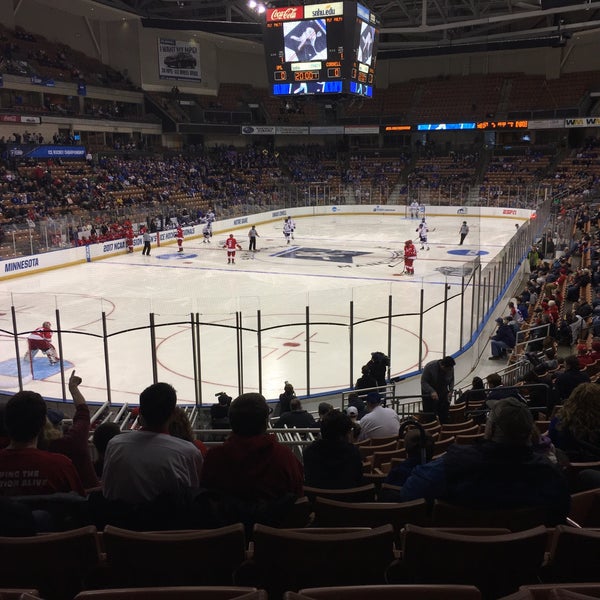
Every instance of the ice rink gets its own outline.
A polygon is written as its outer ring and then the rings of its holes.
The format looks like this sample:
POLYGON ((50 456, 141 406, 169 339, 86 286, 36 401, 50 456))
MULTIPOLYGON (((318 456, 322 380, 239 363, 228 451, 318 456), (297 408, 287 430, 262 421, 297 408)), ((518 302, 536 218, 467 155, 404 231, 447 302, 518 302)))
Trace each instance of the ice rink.
MULTIPOLYGON (((261 327, 262 390, 267 399, 277 398, 286 379, 293 383, 299 396, 307 393, 307 341, 309 357, 311 395, 349 387, 349 322, 351 301, 354 322, 367 321, 354 329, 353 380, 360 376, 360 368, 375 350, 387 351, 389 297, 393 297, 393 312, 407 315, 392 320, 392 376, 414 371, 418 365, 418 315, 422 289, 427 307, 460 290, 462 267, 478 255, 485 266, 504 246, 524 219, 462 216, 428 216, 430 250, 421 250, 417 239, 416 276, 401 275, 403 264, 397 259, 406 239, 416 239, 419 220, 380 214, 298 217, 294 239, 287 245, 282 234, 282 221, 257 224, 259 252, 247 253, 249 224, 233 232, 245 250, 237 252, 236 265, 229 265, 222 245, 228 234, 215 234, 210 245, 201 239, 186 239, 181 254, 175 245, 153 247, 149 258, 138 252, 2 282, 0 383, 3 390, 17 391, 15 351, 11 308, 15 307, 21 357, 26 351, 26 334, 48 319, 56 329, 55 311, 59 308, 65 371, 75 368, 83 380, 82 390, 89 401, 105 401, 107 381, 104 357, 103 312, 108 336, 110 383, 113 403, 136 402, 140 391, 152 382, 152 342, 148 328, 150 312, 155 314, 158 379, 175 385, 181 402, 195 402, 193 337, 200 347, 201 401, 214 402, 214 394, 222 390, 236 396, 241 368, 244 392, 258 390, 258 319, 261 327), (459 246, 459 226, 466 219, 471 230, 463 246, 459 246), (195 333, 190 325, 191 315, 197 315, 202 324, 195 333), (307 336, 305 307, 309 307, 311 325, 307 336), (244 328, 240 335, 233 327, 237 322, 244 328), (239 362, 238 346, 244 350, 239 362)), ((34 361, 33 378, 28 363, 22 361, 26 389, 34 389, 48 397, 62 397, 61 371, 47 367, 47 359, 40 355, 34 361)), ((442 355, 442 313, 434 313, 425 320, 422 351, 424 363, 442 355)), ((449 353, 468 341, 453 318, 461 308, 451 305, 446 335, 449 353)))

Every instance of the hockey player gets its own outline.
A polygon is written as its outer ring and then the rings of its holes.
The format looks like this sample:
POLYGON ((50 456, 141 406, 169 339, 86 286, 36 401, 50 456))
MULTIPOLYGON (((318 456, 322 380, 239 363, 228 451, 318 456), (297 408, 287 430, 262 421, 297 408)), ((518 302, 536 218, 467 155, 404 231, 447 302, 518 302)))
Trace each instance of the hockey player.
POLYGON ((416 248, 413 243, 411 239, 405 241, 404 252, 404 257, 405 271, 407 275, 414 275, 414 268, 413 264, 415 259, 417 256, 417 252, 416 248))
POLYGON ((203 229, 203 243, 209 243, 211 242, 212 232, 212 227, 211 223, 206 223, 203 229))
POLYGON ((24 357, 24 361, 32 360, 37 353, 38 350, 42 351, 48 358, 51 366, 55 364, 59 361, 54 345, 51 343, 52 337, 52 326, 50 322, 46 321, 38 328, 31 332, 27 339, 28 345, 28 349, 24 357))
POLYGON ((178 252, 183 252, 183 243, 184 235, 183 230, 181 225, 177 225, 176 237, 178 248, 178 252))
POLYGON ((296 226, 294 219, 291 217, 289 217, 288 220, 291 227, 291 232, 292 230, 291 237, 293 241, 294 239, 294 234, 296 226))
POLYGON ((283 226, 283 232, 284 236, 287 241, 287 244, 290 244, 290 242, 293 236, 293 229, 291 224, 289 218, 286 218, 286 219, 283 226))
POLYGON ((126 229, 125 234, 127 248, 127 252, 129 253, 133 253, 134 249, 134 234, 132 226, 131 225, 126 229))
POLYGON ((241 250, 242 248, 238 243, 233 234, 230 234, 223 247, 228 249, 227 250, 228 264, 235 264, 235 260, 236 250, 237 249, 241 250))
POLYGON ((415 200, 413 200, 410 205, 409 207, 410 213, 410 218, 413 219, 417 219, 419 215, 419 203, 415 200))
POLYGON ((429 230, 426 223, 424 216, 421 222, 416 230, 419 236, 419 240, 421 244, 421 250, 425 249, 430 250, 428 243, 427 236, 429 230))

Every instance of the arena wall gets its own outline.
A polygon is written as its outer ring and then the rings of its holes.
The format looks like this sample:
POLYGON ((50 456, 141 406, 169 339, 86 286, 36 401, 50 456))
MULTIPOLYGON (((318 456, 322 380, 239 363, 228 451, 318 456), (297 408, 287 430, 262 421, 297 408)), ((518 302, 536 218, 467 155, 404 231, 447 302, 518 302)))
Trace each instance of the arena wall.
MULTIPOLYGON (((15 15, 9 2, 0 3, 0 20, 9 27, 20 26, 29 31, 43 35, 50 40, 66 44, 90 56, 97 58, 128 75, 134 83, 147 89, 171 89, 172 81, 158 79, 157 50, 157 37, 161 36, 183 40, 195 38, 200 45, 201 55, 202 81, 199 85, 177 81, 180 91, 211 95, 215 95, 220 83, 250 84, 259 88, 266 88, 266 72, 262 44, 202 32, 147 29, 142 27, 139 19, 131 14, 88 2, 74 3, 69 0, 22 0, 15 15)), ((376 86, 386 88, 392 83, 418 78, 516 72, 531 74, 542 74, 551 79, 559 77, 561 73, 595 70, 600 69, 600 55, 597 51, 598 31, 590 31, 574 35, 564 47, 460 54, 379 60, 376 86)))

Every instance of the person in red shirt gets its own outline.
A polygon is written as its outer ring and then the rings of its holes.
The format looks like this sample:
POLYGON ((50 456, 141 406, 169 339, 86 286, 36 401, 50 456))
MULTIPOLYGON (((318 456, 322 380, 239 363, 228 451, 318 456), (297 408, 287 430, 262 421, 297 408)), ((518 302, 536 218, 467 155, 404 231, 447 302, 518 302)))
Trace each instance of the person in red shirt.
POLYGON ((417 256, 417 251, 412 240, 405 240, 404 252, 404 256, 405 270, 408 275, 414 275, 414 268, 413 263, 417 256))
POLYGON ((20 391, 7 402, 5 412, 5 424, 10 440, 9 446, 0 452, 0 496, 35 495, 74 491, 84 496, 84 489, 74 466, 70 459, 63 455, 37 449, 37 440, 46 422, 47 414, 47 407, 41 395, 32 391, 20 391))
MULTIPOLYGON (((68 381, 69 391, 73 399, 75 410, 71 425, 65 432, 61 421, 50 426, 50 436, 45 428, 44 433, 44 439, 40 439, 38 447, 57 453, 63 454, 71 459, 86 490, 99 486, 99 482, 93 464, 89 448, 90 416, 90 410, 79 387, 83 380, 75 374, 74 369, 68 381)), ((58 420, 63 416, 59 413, 58 420)))
POLYGON ((181 225, 177 225, 176 237, 178 248, 178 252, 183 252, 183 247, 182 247, 184 236, 183 230, 181 225))
POLYGON ((290 449, 277 441, 275 436, 267 433, 267 424, 269 413, 269 408, 264 397, 257 393, 246 393, 237 397, 231 404, 228 412, 232 433, 222 445, 210 448, 205 459, 201 477, 201 485, 207 488, 228 494, 244 502, 277 500, 291 494, 301 497, 305 494, 303 490, 304 473, 302 465, 290 449))
POLYGON ((23 359, 25 361, 32 360, 36 355, 38 350, 42 351, 48 358, 51 365, 56 364, 59 360, 54 346, 51 341, 52 339, 52 326, 50 322, 46 321, 38 328, 31 332, 27 339, 28 345, 28 349, 23 359))
POLYGON ((223 247, 228 249, 227 250, 228 264, 235 264, 235 260, 236 250, 237 249, 241 250, 242 248, 238 243, 236 239, 233 234, 230 234, 223 247))

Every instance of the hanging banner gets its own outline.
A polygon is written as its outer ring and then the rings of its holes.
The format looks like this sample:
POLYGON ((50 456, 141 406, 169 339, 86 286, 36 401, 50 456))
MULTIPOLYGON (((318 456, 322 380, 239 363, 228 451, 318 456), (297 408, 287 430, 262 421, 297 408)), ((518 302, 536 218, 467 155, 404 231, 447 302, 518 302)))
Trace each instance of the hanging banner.
POLYGON ((201 82, 201 78, 199 49, 196 43, 192 41, 184 41, 172 39, 158 38, 158 46, 159 78, 164 79, 187 80, 201 82))

